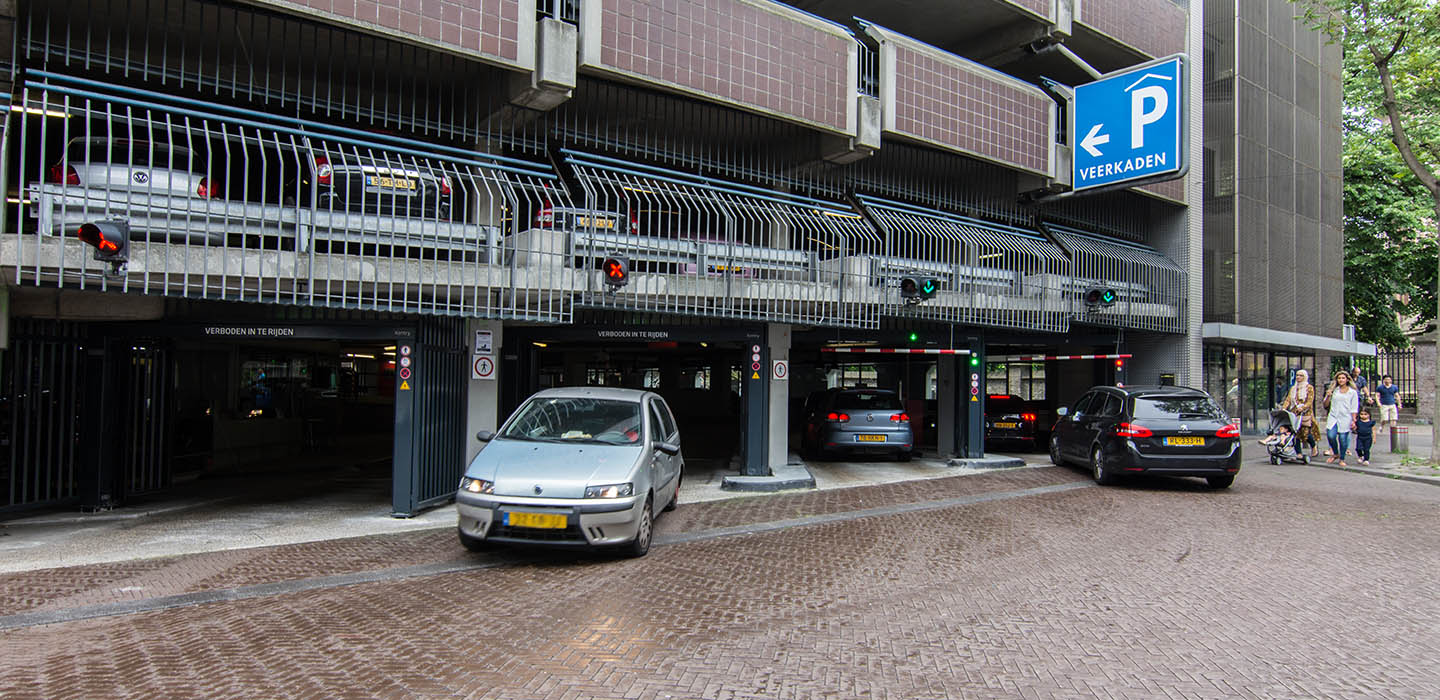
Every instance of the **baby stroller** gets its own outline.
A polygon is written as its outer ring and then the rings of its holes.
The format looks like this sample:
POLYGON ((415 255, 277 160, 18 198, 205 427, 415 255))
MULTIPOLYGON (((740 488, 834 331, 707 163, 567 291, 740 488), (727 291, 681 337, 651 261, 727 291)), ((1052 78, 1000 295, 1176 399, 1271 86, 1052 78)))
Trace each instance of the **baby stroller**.
POLYGON ((1262 442, 1266 445, 1271 464, 1277 465, 1283 462, 1309 464, 1309 458, 1299 450, 1295 434, 1300 422, 1297 415, 1288 411, 1276 409, 1272 411, 1268 433, 1269 437, 1262 442))

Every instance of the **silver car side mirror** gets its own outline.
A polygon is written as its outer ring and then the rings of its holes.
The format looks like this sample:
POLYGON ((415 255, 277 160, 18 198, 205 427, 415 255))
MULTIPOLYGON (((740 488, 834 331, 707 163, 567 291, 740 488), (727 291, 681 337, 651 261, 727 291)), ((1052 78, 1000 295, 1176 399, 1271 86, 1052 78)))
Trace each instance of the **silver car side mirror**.
POLYGON ((477 441, 482 442, 488 442, 492 440, 495 435, 492 431, 482 430, 477 433, 476 436, 477 441))
POLYGON ((1059 407, 1056 412, 1058 416, 1063 417, 1067 416, 1069 413, 1068 407, 1059 407))
POLYGON ((668 442, 657 442, 652 446, 656 449, 668 455, 673 456, 677 455, 680 451, 680 445, 668 442))

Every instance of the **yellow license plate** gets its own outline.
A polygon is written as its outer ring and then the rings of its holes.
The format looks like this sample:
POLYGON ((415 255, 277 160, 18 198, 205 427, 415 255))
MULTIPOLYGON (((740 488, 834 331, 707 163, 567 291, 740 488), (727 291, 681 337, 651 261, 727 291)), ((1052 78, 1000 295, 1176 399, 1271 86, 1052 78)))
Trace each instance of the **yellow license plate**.
POLYGON ((378 176, 369 176, 369 184, 374 187, 397 189, 414 190, 418 187, 414 180, 402 178, 397 178, 378 176))
POLYGON ((562 514, 554 514, 511 512, 506 514, 506 524, 513 527, 521 527, 551 529, 564 529, 567 524, 567 517, 562 514))
POLYGON ((1020 427, 1018 423, 1009 422, 1011 423, 998 423, 994 424, 994 428, 1007 429, 1015 429, 1020 427))
POLYGON ((615 219, 594 217, 577 216, 575 221, 577 227, 583 228, 615 229, 615 219))
POLYGON ((862 434, 856 436, 857 441, 864 442, 886 442, 886 436, 882 435, 862 434))
POLYGON ((1205 438, 1196 436, 1194 437, 1169 437, 1165 438, 1165 444, 1172 446, 1203 446, 1205 443, 1205 438))

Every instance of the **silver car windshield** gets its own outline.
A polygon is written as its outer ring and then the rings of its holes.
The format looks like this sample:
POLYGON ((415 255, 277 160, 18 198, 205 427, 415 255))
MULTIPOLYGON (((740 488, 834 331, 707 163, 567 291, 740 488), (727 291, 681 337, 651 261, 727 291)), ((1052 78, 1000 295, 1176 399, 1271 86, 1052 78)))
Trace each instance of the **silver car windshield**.
POLYGON ((498 437, 533 441, 584 442, 621 445, 638 443, 641 438, 642 416, 637 402, 576 397, 534 398, 524 406, 498 437))

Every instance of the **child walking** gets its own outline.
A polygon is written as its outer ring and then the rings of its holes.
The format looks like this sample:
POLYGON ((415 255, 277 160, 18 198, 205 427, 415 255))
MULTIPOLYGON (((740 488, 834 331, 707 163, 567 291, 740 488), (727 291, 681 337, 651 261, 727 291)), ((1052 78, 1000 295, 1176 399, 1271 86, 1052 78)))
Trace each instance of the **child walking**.
POLYGON ((1355 423, 1356 447, 1356 452, 1361 465, 1369 466, 1369 461, 1373 438, 1373 429, 1375 425, 1367 408, 1362 408, 1357 415, 1355 423))

